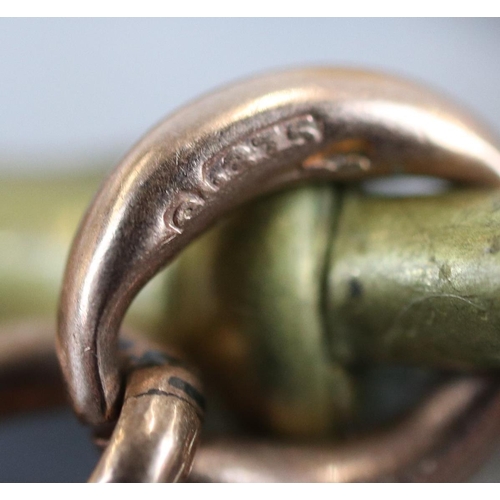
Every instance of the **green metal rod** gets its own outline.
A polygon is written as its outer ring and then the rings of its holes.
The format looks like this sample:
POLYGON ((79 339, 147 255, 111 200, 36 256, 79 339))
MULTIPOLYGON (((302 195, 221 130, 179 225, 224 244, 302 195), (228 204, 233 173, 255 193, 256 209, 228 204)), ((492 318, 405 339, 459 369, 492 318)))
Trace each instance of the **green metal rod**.
MULTIPOLYGON (((127 318, 128 324, 182 346, 243 413, 271 428, 287 434, 320 434, 349 418, 356 408, 356 390, 348 370, 351 365, 387 362, 467 369, 496 369, 500 364, 498 279, 500 266, 500 191, 458 191, 438 197, 395 199, 366 196, 355 190, 340 192, 331 185, 312 185, 270 196, 240 210, 194 243, 173 265, 151 282, 134 303, 127 318)), ((30 317, 54 317, 67 250, 82 213, 96 190, 99 176, 54 179, 3 179, 0 185, 0 320, 4 323, 30 317)))
POLYGON ((342 212, 328 262, 327 310, 327 327, 332 358, 346 364, 354 362, 398 362, 459 369, 499 369, 500 362, 500 191, 485 191, 462 190, 426 198, 386 199, 352 193, 345 197, 342 212))

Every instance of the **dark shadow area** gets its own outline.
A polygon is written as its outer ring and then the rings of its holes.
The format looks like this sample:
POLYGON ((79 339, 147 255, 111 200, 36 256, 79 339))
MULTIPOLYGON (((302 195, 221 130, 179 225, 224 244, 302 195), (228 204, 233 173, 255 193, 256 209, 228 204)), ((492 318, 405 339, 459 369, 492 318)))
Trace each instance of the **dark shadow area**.
POLYGON ((69 409, 60 409, 41 412, 36 412, 3 420, 0 426, 0 482, 85 482, 98 460, 99 452, 90 439, 90 431, 80 424, 69 409))

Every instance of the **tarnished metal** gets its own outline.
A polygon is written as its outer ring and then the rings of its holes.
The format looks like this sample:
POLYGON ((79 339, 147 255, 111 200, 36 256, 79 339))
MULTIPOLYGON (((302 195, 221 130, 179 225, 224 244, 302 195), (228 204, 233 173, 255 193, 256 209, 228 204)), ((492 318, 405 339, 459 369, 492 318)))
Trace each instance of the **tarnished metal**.
POLYGON ((462 370, 498 370, 500 366, 500 297, 497 279, 500 274, 500 194, 498 190, 469 191, 461 190, 444 195, 421 198, 389 199, 353 194, 345 197, 327 265, 328 273, 325 301, 326 307, 326 329, 329 334, 330 356, 344 365, 369 362, 398 363, 462 370))
POLYGON ((86 215, 72 248, 65 276, 59 311, 58 352, 76 412, 89 423, 100 424, 116 416, 122 384, 116 359, 118 330, 130 302, 150 278, 194 238, 224 214, 252 197, 306 179, 345 180, 397 172, 427 174, 455 180, 498 185, 500 173, 500 153, 487 132, 446 102, 425 90, 400 80, 365 72, 327 69, 312 69, 265 76, 215 92, 178 111, 152 131, 134 148, 104 184, 86 215))

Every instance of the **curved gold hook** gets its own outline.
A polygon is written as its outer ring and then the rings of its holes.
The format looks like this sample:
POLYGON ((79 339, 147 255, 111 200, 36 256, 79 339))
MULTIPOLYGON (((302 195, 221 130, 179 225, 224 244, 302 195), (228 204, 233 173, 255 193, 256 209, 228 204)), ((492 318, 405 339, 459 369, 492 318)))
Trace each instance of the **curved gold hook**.
POLYGON ((205 405, 201 384, 195 372, 179 358, 150 342, 129 337, 121 346, 121 353, 125 360, 127 375, 126 389, 120 415, 101 458, 89 479, 90 482, 177 482, 186 480, 190 472, 195 454, 198 448, 205 405))
POLYGON ((76 411, 89 423, 98 424, 113 417, 122 388, 116 356, 118 328, 132 299, 151 277, 178 254, 189 242, 230 209, 257 195, 305 179, 322 178, 345 180, 397 172, 425 174, 456 180, 499 184, 500 178, 500 150, 482 128, 447 102, 424 89, 392 77, 359 71, 319 68, 273 74, 236 84, 208 95, 177 111, 145 136, 124 159, 103 185, 84 218, 72 247, 66 270, 60 303, 58 333, 58 354, 76 411))

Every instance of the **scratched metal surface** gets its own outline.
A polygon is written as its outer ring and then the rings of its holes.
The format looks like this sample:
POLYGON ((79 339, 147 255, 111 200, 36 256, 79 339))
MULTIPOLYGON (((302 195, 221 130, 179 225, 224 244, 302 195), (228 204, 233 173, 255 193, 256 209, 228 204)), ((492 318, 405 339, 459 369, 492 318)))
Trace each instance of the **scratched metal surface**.
MULTIPOLYGON (((500 131, 500 101, 498 94, 497 48, 500 41, 499 20, 339 19, 275 19, 235 20, 229 19, 91 20, 65 19, 19 20, 0 19, 0 174, 37 173, 53 170, 81 169, 97 160, 110 168, 138 137, 155 122, 178 106, 208 90, 235 79, 278 67, 317 64, 360 66, 387 71, 425 82, 461 102, 500 131)), ((0 423, 0 481, 82 481, 88 476, 97 458, 97 452, 88 439, 88 431, 79 425, 67 409, 20 417, 0 423)), ((500 450, 472 480, 477 481, 500 481, 500 450)), ((423 189, 412 184, 403 186, 405 190, 423 189)))

